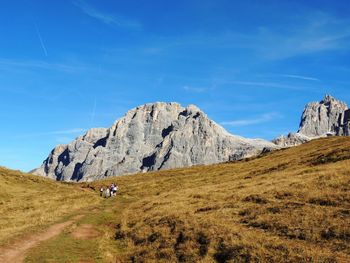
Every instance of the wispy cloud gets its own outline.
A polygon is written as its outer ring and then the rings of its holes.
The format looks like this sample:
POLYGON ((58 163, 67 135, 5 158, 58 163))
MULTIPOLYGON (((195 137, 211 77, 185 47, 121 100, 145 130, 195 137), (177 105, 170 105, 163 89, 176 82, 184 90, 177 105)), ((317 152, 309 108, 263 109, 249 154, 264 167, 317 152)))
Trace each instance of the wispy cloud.
POLYGON ((299 75, 283 74, 280 75, 280 76, 288 78, 300 79, 303 80, 316 81, 320 82, 320 79, 312 77, 305 76, 299 75))
POLYGON ((87 131, 87 129, 81 128, 74 128, 72 129, 63 130, 51 131, 42 133, 42 134, 49 135, 58 135, 69 134, 73 134, 82 133, 87 131))
POLYGON ((41 46, 46 57, 48 56, 47 50, 41 35, 38 27, 36 23, 34 23, 37 35, 39 39, 41 46))
POLYGON ((350 21, 338 18, 322 12, 315 12, 307 14, 303 17, 294 17, 294 19, 289 26, 285 26, 282 31, 278 32, 268 28, 261 28, 257 35, 256 50, 266 58, 273 59, 283 59, 301 55, 305 55, 320 52, 335 50, 348 49, 348 41, 350 37, 350 21))
POLYGON ((278 89, 297 90, 311 90, 311 88, 310 87, 306 87, 290 85, 283 84, 279 83, 269 82, 263 82, 245 81, 227 81, 223 83, 225 84, 242 85, 246 86, 259 87, 274 88, 278 89))
POLYGON ((197 87, 189 86, 185 85, 187 86, 183 86, 182 89, 188 92, 201 93, 203 93, 207 91, 209 89, 202 87, 197 87))
POLYGON ((90 69, 96 70, 90 66, 84 65, 73 65, 61 63, 49 63, 44 61, 36 60, 16 60, 12 59, 0 58, 0 66, 12 67, 17 68, 35 68, 47 70, 53 70, 69 72, 73 72, 83 70, 92 70, 90 69))
POLYGON ((81 128, 74 128, 70 129, 62 130, 51 131, 32 133, 22 134, 14 137, 19 138, 27 138, 43 136, 58 135, 78 135, 82 134, 87 131, 87 129, 81 128))
POLYGON ((280 114, 273 112, 271 113, 266 113, 255 118, 249 119, 242 119, 229 121, 221 122, 221 125, 231 126, 233 127, 246 126, 258 124, 268 122, 277 118, 280 118, 281 116, 280 114))
POLYGON ((103 23, 109 25, 127 28, 132 29, 139 29, 143 26, 139 22, 119 15, 109 14, 101 11, 86 2, 87 1, 81 0, 75 0, 77 1, 73 1, 73 4, 79 8, 82 12, 91 17, 98 20, 103 23))
MULTIPOLYGON (((350 20, 340 19, 329 14, 320 12, 311 12, 300 16, 290 16, 288 22, 283 25, 283 29, 277 25, 257 28, 256 30, 244 32, 230 31, 219 32, 216 34, 207 34, 203 33, 177 37, 163 37, 158 39, 158 41, 144 50, 147 53, 158 54, 170 56, 172 50, 177 57, 186 54, 193 56, 193 50, 198 51, 209 50, 226 50, 229 52, 242 52, 246 57, 250 57, 252 61, 281 60, 293 57, 337 50, 349 50, 348 44, 350 37, 350 20), (192 52, 187 53, 178 51, 187 49, 192 52)), ((202 57, 198 56, 197 59, 202 57)))

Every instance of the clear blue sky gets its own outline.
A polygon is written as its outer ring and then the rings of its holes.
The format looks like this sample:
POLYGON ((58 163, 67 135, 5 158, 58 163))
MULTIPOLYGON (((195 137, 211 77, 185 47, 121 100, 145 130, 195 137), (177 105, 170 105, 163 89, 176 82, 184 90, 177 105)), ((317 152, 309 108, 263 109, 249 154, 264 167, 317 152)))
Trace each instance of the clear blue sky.
POLYGON ((40 165, 55 145, 69 142, 90 127, 108 127, 129 109, 141 104, 158 101, 175 101, 184 105, 195 104, 232 133, 244 136, 271 139, 281 134, 296 130, 305 104, 310 101, 319 101, 327 92, 346 102, 350 102, 350 18, 349 1, 285 1, 183 0, 103 0, 64 0, 60 1, 34 0, 2 1, 0 11, 0 115, 1 119, 0 138, 0 165, 16 169, 29 170, 40 165))

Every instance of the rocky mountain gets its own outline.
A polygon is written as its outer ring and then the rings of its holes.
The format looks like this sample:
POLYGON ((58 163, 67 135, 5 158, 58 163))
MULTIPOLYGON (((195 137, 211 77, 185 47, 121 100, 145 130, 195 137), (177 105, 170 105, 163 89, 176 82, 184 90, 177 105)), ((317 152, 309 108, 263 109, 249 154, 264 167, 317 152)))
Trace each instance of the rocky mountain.
POLYGON ((48 177, 56 180, 69 181, 91 181, 110 176, 189 166, 200 164, 211 164, 244 158, 277 148, 276 144, 261 139, 248 139, 230 134, 220 126, 208 118, 206 114, 194 105, 190 105, 185 108, 176 103, 156 103, 143 105, 131 110, 122 118, 115 122, 111 128, 95 128, 90 130, 84 135, 65 145, 59 145, 53 149, 48 157, 39 168, 31 172, 35 174, 48 177))
POLYGON ((274 143, 282 147, 295 146, 303 143, 315 138, 334 135, 341 136, 346 136, 350 135, 350 111, 348 107, 344 102, 340 101, 329 95, 326 95, 322 101, 318 102, 312 102, 306 105, 300 121, 299 130, 295 133, 291 133, 286 136, 283 135, 273 140, 274 143))

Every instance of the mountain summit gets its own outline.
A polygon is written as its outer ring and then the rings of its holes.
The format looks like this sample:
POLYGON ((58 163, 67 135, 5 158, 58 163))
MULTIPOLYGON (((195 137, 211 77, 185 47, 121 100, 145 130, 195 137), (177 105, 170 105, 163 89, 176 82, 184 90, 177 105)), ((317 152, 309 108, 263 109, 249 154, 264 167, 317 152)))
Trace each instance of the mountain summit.
POLYGON ((345 103, 327 94, 321 102, 312 102, 307 104, 302 115, 299 127, 297 133, 291 133, 286 136, 281 136, 275 139, 273 142, 280 146, 294 146, 305 142, 315 138, 333 135, 342 136, 350 136, 350 110, 345 103))
POLYGON ((166 103, 159 102, 143 105, 128 111, 124 117, 116 121, 111 128, 93 128, 67 145, 59 145, 53 149, 48 157, 39 168, 33 171, 34 174, 45 176, 56 180, 69 181, 91 181, 110 176, 189 166, 200 164, 210 164, 239 159, 258 154, 265 150, 270 150, 278 147, 274 144, 265 140, 255 139, 248 139, 230 134, 223 128, 210 119, 198 107, 191 105, 184 107, 177 103, 166 103))

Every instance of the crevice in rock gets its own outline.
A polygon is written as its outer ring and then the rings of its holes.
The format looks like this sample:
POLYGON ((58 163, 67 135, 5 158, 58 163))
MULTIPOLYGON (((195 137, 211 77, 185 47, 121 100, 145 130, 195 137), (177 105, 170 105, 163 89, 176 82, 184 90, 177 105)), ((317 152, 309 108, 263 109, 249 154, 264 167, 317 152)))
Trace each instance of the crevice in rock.
POLYGON ((64 150, 58 157, 58 163, 60 163, 60 162, 65 166, 67 166, 69 163, 69 152, 68 148, 64 150))
POLYGON ((173 131, 174 127, 172 124, 170 126, 162 130, 162 137, 164 138, 166 137, 173 131))
POLYGON ((171 142, 169 146, 169 148, 165 156, 164 157, 163 161, 162 161, 161 165, 160 165, 158 170, 162 169, 162 168, 164 165, 168 160, 171 154, 171 151, 173 147, 173 142, 171 139, 171 142))
MULTIPOLYGON (((62 153, 58 156, 57 161, 58 164, 62 163, 64 168, 65 167, 68 166, 69 162, 69 151, 67 147, 62 153)), ((57 182, 58 181, 60 181, 64 179, 63 176, 63 171, 58 171, 58 169, 59 165, 57 165, 55 169, 55 174, 57 182)))
POLYGON ((187 109, 186 109, 178 114, 180 115, 178 116, 182 116, 187 117, 189 115, 187 109))
POLYGON ((155 106, 153 105, 151 109, 150 116, 152 119, 154 116, 154 110, 155 106))
POLYGON ((72 175, 71 180, 75 180, 78 181, 83 177, 84 173, 80 171, 80 170, 83 165, 83 164, 79 162, 78 164, 77 162, 74 168, 73 174, 72 175))
POLYGON ((105 147, 106 147, 107 139, 107 137, 106 137, 99 139, 94 145, 93 147, 94 149, 100 146, 105 147))
POLYGON ((200 115, 200 112, 197 112, 193 117, 194 119, 198 119, 196 118, 200 117, 201 113, 200 115))
POLYGON ((142 159, 142 166, 139 168, 142 170, 144 170, 146 167, 148 171, 152 166, 154 166, 156 159, 156 153, 153 153, 153 154, 149 156, 142 159))

